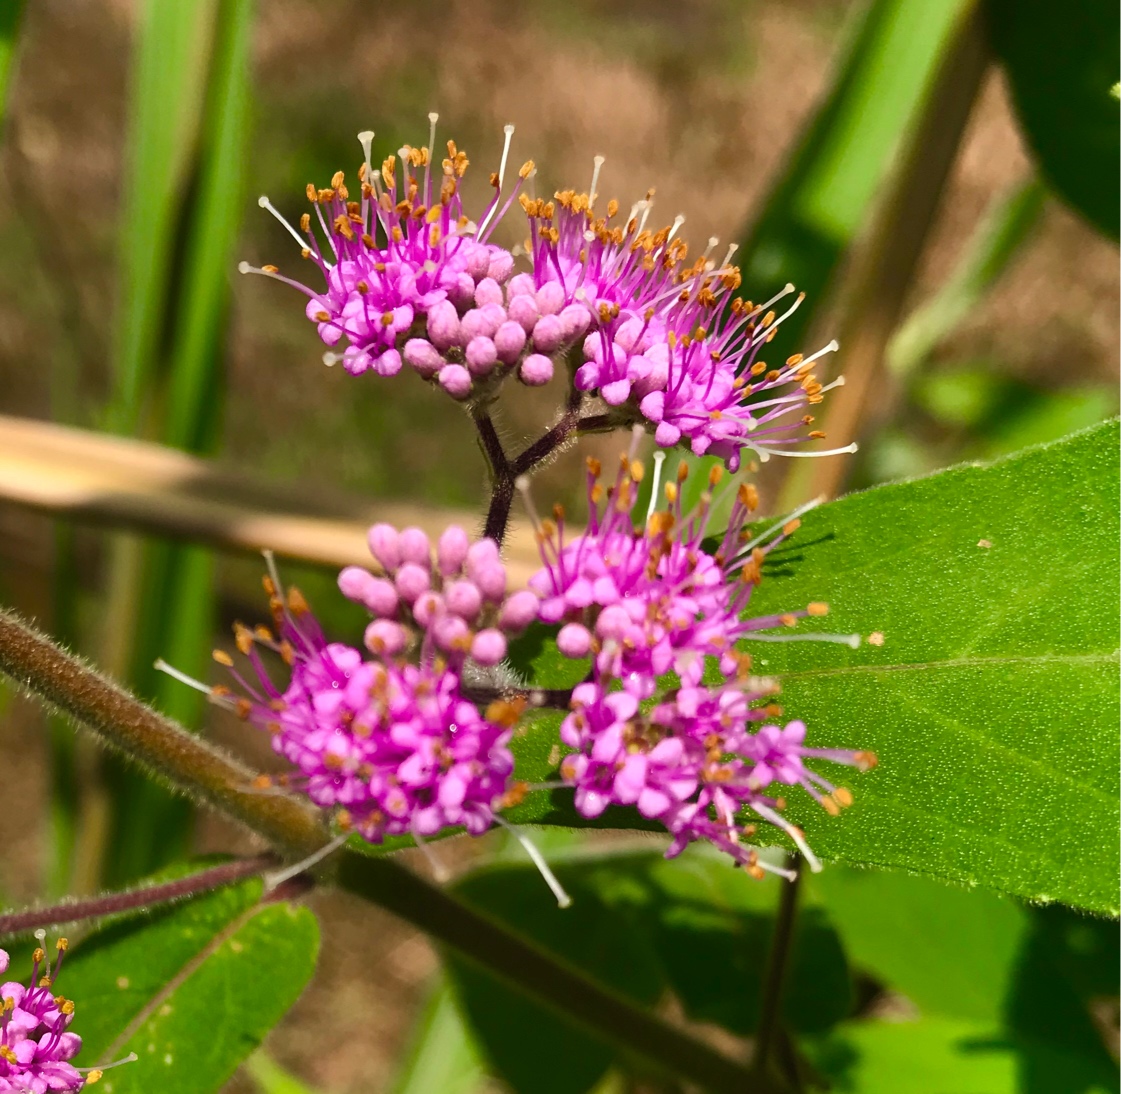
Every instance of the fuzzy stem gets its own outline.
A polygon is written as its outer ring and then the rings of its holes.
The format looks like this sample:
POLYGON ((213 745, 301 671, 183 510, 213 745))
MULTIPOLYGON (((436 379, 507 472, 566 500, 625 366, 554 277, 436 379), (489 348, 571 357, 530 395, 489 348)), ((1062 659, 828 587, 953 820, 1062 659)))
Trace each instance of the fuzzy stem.
POLYGON ((583 394, 574 388, 570 391, 564 414, 554 426, 513 459, 507 457, 497 433, 487 405, 479 405, 472 410, 472 417, 478 431, 482 448, 491 472, 492 491, 484 526, 484 535, 502 544, 507 527, 517 478, 533 469, 578 431, 580 424, 579 411, 583 401, 583 394))
MULTIPOLYGON (((464 957, 573 1021, 581 1022, 593 1035, 647 1056, 671 1072, 719 1094, 748 1091, 770 1094, 776 1089, 765 1076, 753 1078, 746 1068, 611 991, 391 860, 344 851, 337 866, 337 878, 344 887, 389 910, 459 951, 464 957)), ((304 855, 322 846, 328 838, 319 811, 293 797, 245 793, 252 773, 234 760, 157 713, 7 612, 0 610, 0 670, 183 793, 194 796, 250 827, 287 851, 304 855)))
POLYGON ((328 835, 318 810, 292 796, 263 796, 250 790, 256 773, 158 713, 72 655, 64 651, 8 611, 0 610, 0 671, 92 731, 109 746, 122 753, 183 794, 202 800, 265 836, 273 844, 300 857, 321 847, 328 835))
POLYGON ((789 864, 794 871, 794 879, 783 883, 774 932, 769 951, 763 986, 759 1026, 756 1035, 753 1071, 761 1077, 767 1074, 768 1064, 780 1032, 782 999, 791 948, 801 874, 802 858, 792 854, 789 864))
POLYGON ((215 889, 262 873, 276 866, 277 861, 271 854, 237 859, 168 882, 111 893, 87 899, 72 900, 48 907, 36 908, 0 915, 0 937, 19 934, 38 928, 79 921, 150 907, 215 889))

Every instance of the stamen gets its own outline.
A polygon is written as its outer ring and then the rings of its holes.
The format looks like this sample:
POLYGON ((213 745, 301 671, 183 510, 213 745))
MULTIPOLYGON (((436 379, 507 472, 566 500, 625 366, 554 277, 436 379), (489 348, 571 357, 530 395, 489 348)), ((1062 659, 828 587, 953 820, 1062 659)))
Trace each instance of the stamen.
POLYGON ((668 244, 686 220, 685 215, 679 214, 675 219, 666 238, 666 243, 668 244))
POLYGON ((97 1082, 103 1072, 122 1065, 135 1062, 139 1059, 137 1053, 133 1051, 123 1058, 114 1062, 96 1067, 75 1067, 76 1071, 87 1074, 87 1082, 92 1084, 97 1082))
POLYGON ((446 866, 431 847, 428 842, 423 839, 414 828, 411 833, 417 846, 425 856, 432 871, 434 879, 441 884, 445 883, 451 879, 451 873, 446 866))
POLYGON ((527 852, 531 859, 555 897, 561 909, 571 907, 572 900, 553 873, 539 851, 529 838, 503 818, 496 814, 494 819, 514 836, 527 852))
POLYGON ((504 175, 506 167, 513 134, 516 127, 512 124, 507 124, 504 128, 504 145, 498 172, 498 187, 500 191, 504 181, 504 175))
POLYGON ((732 243, 729 247, 722 264, 721 263, 721 268, 730 267, 732 258, 739 247, 739 243, 732 243))
POLYGON ((209 696, 212 694, 210 687, 182 672, 169 664, 160 657, 154 662, 153 666, 156 670, 164 673, 186 685, 209 696))
POLYGON ((756 445, 751 446, 764 463, 773 455, 786 457, 813 458, 841 454, 849 454, 857 452, 859 447, 855 441, 848 445, 834 449, 815 451, 811 452, 794 450, 788 451, 776 449, 769 449, 756 445))
POLYGON ((800 829, 790 823, 778 813, 759 803, 753 803, 752 808, 767 820, 785 832, 792 840, 804 856, 812 872, 817 873, 822 871, 822 865, 806 841, 800 829))
POLYGON ((515 481, 515 487, 522 496, 525 507, 535 532, 540 536, 544 536, 543 524, 534 503, 530 489, 530 480, 528 475, 520 475, 515 481))
POLYGON ((666 457, 662 450, 658 450, 653 454, 654 468, 650 499, 646 515, 646 522, 648 525, 656 509, 659 497, 659 490, 662 467, 666 457))
POLYGON ((271 213, 283 226, 297 243, 302 251, 307 248, 307 241, 287 220, 273 205, 270 200, 266 195, 261 195, 258 200, 258 205, 271 213))
POLYGON ((803 633, 797 634, 767 634, 759 632, 748 632, 739 636, 744 640, 772 642, 815 641, 834 643, 844 645, 856 650, 861 644, 861 636, 857 634, 844 635, 836 634, 803 633))
POLYGON ((310 868, 328 856, 344 844, 351 834, 348 830, 340 834, 309 856, 293 865, 279 871, 264 875, 265 891, 273 891, 284 882, 310 868))
POLYGON ((589 210, 591 210, 594 206, 597 195, 598 178, 602 167, 605 161, 605 157, 601 155, 596 155, 593 161, 594 165, 590 188, 588 192, 589 196, 589 210))

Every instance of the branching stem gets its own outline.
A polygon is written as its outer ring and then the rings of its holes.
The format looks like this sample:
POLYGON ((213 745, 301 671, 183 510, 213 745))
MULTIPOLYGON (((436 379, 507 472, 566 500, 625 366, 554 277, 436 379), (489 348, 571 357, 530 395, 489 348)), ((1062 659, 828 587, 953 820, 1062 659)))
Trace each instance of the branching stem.
MULTIPOLYGON (((717 1094, 774 1094, 775 1086, 765 1075, 753 1076, 746 1068, 567 965, 533 943, 416 876, 392 859, 345 851, 320 867, 351 891, 386 908, 460 952, 466 958, 541 1003, 584 1025, 594 1036, 642 1054, 670 1072, 717 1094)), ((294 797, 247 793, 252 773, 227 755, 168 720, 29 627, 10 612, 0 610, 0 671, 96 734, 102 740, 144 766, 180 792, 202 800, 253 829, 289 853, 304 855, 322 846, 329 838, 319 811, 294 797)))
POLYGON ((767 1075, 770 1059, 774 1052, 780 1031, 782 999, 790 956, 801 876, 802 858, 793 854, 789 864, 794 871, 794 880, 783 883, 773 937, 771 942, 763 984, 759 1025, 756 1037, 753 1071, 761 1078, 767 1075))

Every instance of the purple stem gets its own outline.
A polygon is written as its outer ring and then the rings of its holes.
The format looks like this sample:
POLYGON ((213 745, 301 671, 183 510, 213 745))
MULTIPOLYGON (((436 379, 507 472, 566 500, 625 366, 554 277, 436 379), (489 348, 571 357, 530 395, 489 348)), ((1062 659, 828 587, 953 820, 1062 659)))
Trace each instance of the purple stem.
POLYGON ((95 918, 145 908, 205 892, 260 874, 279 865, 279 860, 270 854, 250 858, 237 859, 172 881, 86 899, 73 900, 49 907, 31 909, 0 915, 0 937, 21 934, 33 929, 95 918))

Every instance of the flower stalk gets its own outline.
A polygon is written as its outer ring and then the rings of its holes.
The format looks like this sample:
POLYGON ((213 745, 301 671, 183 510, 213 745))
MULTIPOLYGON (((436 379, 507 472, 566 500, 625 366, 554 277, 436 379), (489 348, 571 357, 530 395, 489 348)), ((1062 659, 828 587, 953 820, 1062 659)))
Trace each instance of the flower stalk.
MULTIPOLYGON (((765 1077, 753 1078, 746 1068, 598 984, 531 943, 387 858, 342 852, 334 876, 341 886, 385 908, 462 953, 466 958, 544 1004, 585 1025, 590 1032, 630 1051, 637 1051, 674 1074, 717 1092, 770 1094, 778 1089, 765 1077)), ((328 835, 317 810, 290 795, 262 795, 251 791, 252 772, 211 745, 190 734, 46 639, 9 611, 0 611, 0 671, 184 794, 195 797, 260 834, 286 853, 308 854, 324 844, 328 835)))

